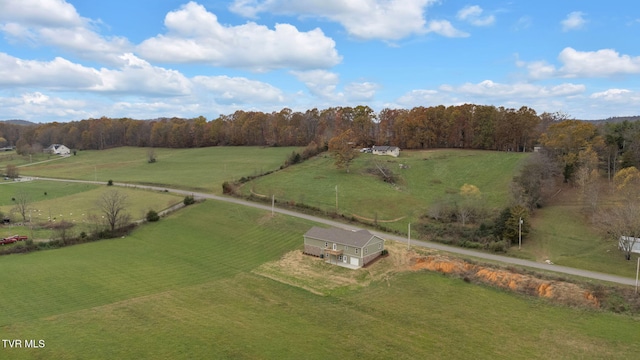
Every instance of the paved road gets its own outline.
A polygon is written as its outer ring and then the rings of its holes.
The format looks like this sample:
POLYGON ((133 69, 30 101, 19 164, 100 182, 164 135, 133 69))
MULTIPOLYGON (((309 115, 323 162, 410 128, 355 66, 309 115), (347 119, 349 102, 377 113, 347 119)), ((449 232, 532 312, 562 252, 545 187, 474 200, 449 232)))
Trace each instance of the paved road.
MULTIPOLYGON (((464 255, 482 259, 521 266, 564 274, 583 277, 588 279, 601 280, 626 285, 636 286, 636 280, 631 278, 624 277, 552 264, 540 263, 532 261, 476 251, 437 243, 423 241, 411 240, 411 245, 434 249, 451 253, 464 255)), ((351 224, 347 224, 315 216, 284 209, 273 208, 267 205, 251 202, 235 198, 219 196, 210 194, 154 186, 136 185, 121 183, 113 183, 117 186, 141 188, 162 191, 166 191, 187 196, 193 196, 196 198, 203 198, 226 202, 261 209, 308 220, 332 226, 356 230, 364 229, 351 224)), ((408 239, 400 236, 374 231, 371 232, 383 238, 407 244, 408 239)), ((105 182, 100 182, 76 180, 67 180, 47 178, 33 178, 43 180, 103 184, 105 182)))

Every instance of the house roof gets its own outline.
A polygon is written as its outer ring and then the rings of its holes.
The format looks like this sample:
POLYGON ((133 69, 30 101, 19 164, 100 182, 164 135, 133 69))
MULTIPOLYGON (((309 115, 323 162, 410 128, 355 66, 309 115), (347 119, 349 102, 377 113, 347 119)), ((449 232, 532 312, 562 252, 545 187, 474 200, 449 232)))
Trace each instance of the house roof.
POLYGON ((354 247, 364 247, 368 242, 374 238, 380 238, 366 230, 351 231, 338 228, 327 228, 313 227, 305 233, 303 237, 309 237, 320 240, 333 242, 354 247))
POLYGON ((392 151, 396 149, 398 149, 398 147, 394 146, 373 146, 373 150, 378 151, 392 151))

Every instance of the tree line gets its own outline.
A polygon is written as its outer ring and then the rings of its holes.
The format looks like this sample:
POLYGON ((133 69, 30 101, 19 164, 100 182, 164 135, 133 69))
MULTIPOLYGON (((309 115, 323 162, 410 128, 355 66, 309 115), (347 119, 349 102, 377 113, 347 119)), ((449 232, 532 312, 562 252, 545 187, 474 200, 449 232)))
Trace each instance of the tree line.
POLYGON ((367 106, 345 107, 333 107, 321 110, 315 108, 304 112, 294 111, 287 108, 269 113, 256 111, 239 111, 209 121, 203 116, 189 119, 181 118, 165 118, 150 120, 137 120, 129 118, 108 118, 90 119, 61 123, 55 122, 28 126, 0 123, 0 146, 15 146, 20 153, 34 153, 51 144, 59 143, 76 150, 97 150, 123 146, 181 148, 216 146, 305 146, 312 142, 325 146, 334 137, 350 129, 357 146, 386 145, 398 146, 403 149, 450 148, 482 149, 508 151, 530 151, 544 129, 543 125, 558 116, 546 113, 539 115, 533 109, 526 107, 515 109, 483 105, 466 104, 454 106, 415 107, 411 109, 384 109, 377 113, 367 106))

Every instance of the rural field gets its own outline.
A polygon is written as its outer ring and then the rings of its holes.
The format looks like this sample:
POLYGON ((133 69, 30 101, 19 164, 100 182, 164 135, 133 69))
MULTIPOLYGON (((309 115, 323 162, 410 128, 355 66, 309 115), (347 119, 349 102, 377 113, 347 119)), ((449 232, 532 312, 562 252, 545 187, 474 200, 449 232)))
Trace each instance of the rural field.
POLYGON ((8 181, 0 182, 0 212, 19 225, 7 225, 0 227, 0 236, 4 237, 18 233, 29 236, 35 239, 49 239, 54 235, 48 226, 66 222, 74 225, 66 236, 79 234, 84 231, 88 233, 96 228, 96 220, 102 217, 98 205, 103 194, 111 190, 116 190, 127 198, 126 212, 130 215, 133 221, 144 219, 146 214, 150 209, 159 212, 182 202, 183 197, 166 192, 151 191, 129 188, 117 188, 100 185, 39 180, 14 182, 8 181), (15 212, 16 203, 14 199, 22 194, 26 195, 30 201, 27 214, 27 223, 23 225, 21 216, 15 212), (29 219, 32 226, 28 226, 29 219))
POLYGON ((236 180, 243 176, 250 176, 276 169, 283 164, 290 153, 300 148, 292 147, 214 147, 187 149, 153 149, 157 162, 148 163, 148 148, 125 147, 99 151, 77 151, 77 155, 64 158, 55 157, 31 164, 24 158, 18 168, 22 176, 34 176, 107 182, 108 181, 164 186, 209 193, 222 193, 222 182, 236 180))
POLYGON ((376 277, 376 271, 389 269, 388 258, 382 259, 370 268, 354 271, 317 263, 317 271, 327 271, 327 278, 351 278, 362 286, 339 282, 321 294, 265 275, 265 267, 302 248, 302 235, 313 223, 279 215, 272 218, 268 212, 210 201, 185 208, 156 223, 143 225, 127 237, 23 255, 0 256, 0 281, 3 285, 0 300, 4 307, 0 315, 0 336, 4 339, 43 339, 47 346, 37 349, 0 349, 3 358, 19 359, 28 358, 212 358, 254 359, 258 358, 325 359, 339 353, 348 358, 527 358, 631 358, 640 350, 637 319, 608 313, 554 305, 545 301, 521 296, 429 272, 388 272, 376 277))
POLYGON ((269 197, 273 194, 278 201, 301 203, 329 211, 336 211, 336 185, 338 189, 338 212, 347 216, 357 216, 367 219, 376 219, 392 229, 406 230, 408 223, 425 214, 429 205, 450 195, 459 193, 464 184, 478 186, 484 203, 492 209, 500 209, 508 204, 509 183, 518 170, 520 162, 529 154, 465 150, 430 150, 426 151, 403 151, 399 158, 362 154, 353 163, 349 173, 342 169, 335 169, 333 157, 326 153, 298 165, 287 168, 274 174, 251 181, 243 186, 242 193, 248 195, 252 193, 269 197), (383 167, 397 175, 398 180, 394 185, 377 178, 377 167, 383 167))
MULTIPOLYGON (((338 188, 338 212, 348 217, 353 216, 369 223, 377 219, 379 224, 396 231, 406 232, 408 223, 417 221, 434 202, 457 193, 462 185, 469 184, 477 186, 487 207, 496 211, 507 205, 509 198, 509 184, 528 154, 505 152, 442 149, 423 151, 403 151, 399 158, 384 157, 362 154, 354 162, 349 173, 335 168, 333 157, 325 153, 299 164, 243 184, 239 190, 242 194, 268 198, 273 195, 277 201, 309 205, 328 211, 336 211, 336 185, 338 188), (398 181, 393 185, 382 181, 375 173, 378 166, 390 170, 397 175, 398 181)), ((193 149, 154 149, 158 162, 148 164, 148 149, 125 147, 101 151, 82 151, 73 156, 61 159, 42 155, 30 165, 20 167, 20 173, 25 176, 57 177, 105 182, 110 179, 114 181, 157 185, 217 194, 221 193, 222 183, 278 169, 296 148, 220 147, 193 149)), ((604 239, 588 222, 577 199, 578 195, 575 189, 565 188, 549 206, 537 210, 532 219, 533 230, 523 243, 522 250, 512 246, 508 251, 508 255, 542 262, 548 260, 558 264, 630 277, 635 275, 635 262, 624 260, 614 241, 604 239)), ((48 216, 48 209, 57 207, 52 197, 65 194, 60 190, 43 195, 54 184, 46 183, 34 194, 39 212, 48 216)), ((88 208, 95 207, 98 190, 61 201, 63 208, 82 198, 88 208)), ((134 201, 140 208, 132 211, 133 216, 140 219, 145 211, 162 209, 165 202, 148 203, 144 201, 134 201)), ((0 211, 7 213, 11 208, 10 200, 16 191, 10 190, 0 201, 0 211)), ((30 160, 18 156, 3 154, 17 165, 28 165, 30 160)), ((64 188, 89 189, 92 185, 58 185, 64 188)), ((66 208, 63 214, 74 212, 74 216, 81 213, 66 208)), ((6 189, 1 185, 0 194, 6 189)))

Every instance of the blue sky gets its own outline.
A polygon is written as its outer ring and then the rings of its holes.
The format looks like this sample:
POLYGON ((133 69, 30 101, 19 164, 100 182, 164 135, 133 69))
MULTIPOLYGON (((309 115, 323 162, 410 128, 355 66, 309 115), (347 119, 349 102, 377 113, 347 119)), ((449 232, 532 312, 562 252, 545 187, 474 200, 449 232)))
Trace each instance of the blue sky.
POLYGON ((162 117, 196 117, 202 115, 209 119, 239 110, 277 111, 288 106, 295 111, 336 106, 368 105, 375 110, 470 103, 518 108, 526 105, 539 112, 561 112, 578 119, 599 119, 614 116, 640 115, 640 89, 640 6, 631 1, 465 1, 429 0, 237 0, 221 1, 127 0, 0 0, 0 119, 23 119, 38 122, 63 122, 104 116, 143 119, 162 117))

